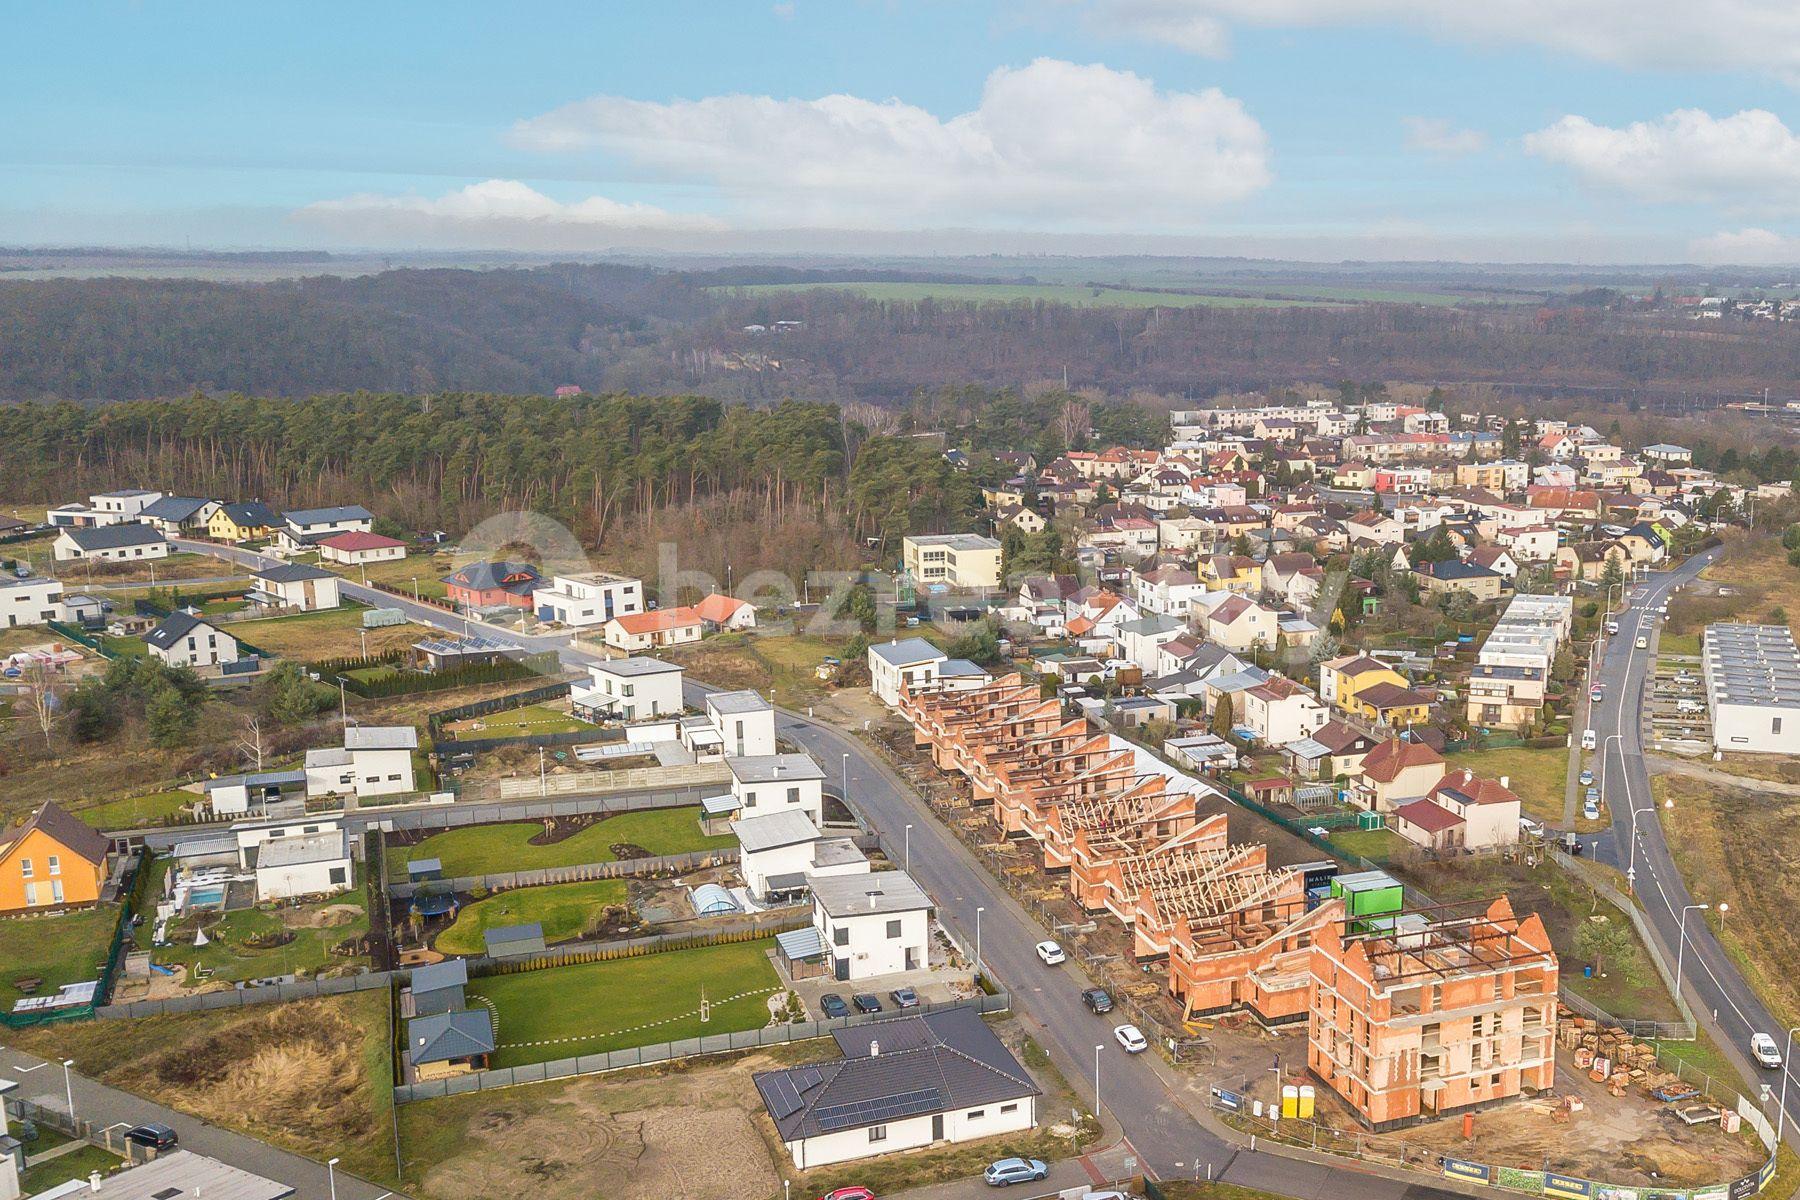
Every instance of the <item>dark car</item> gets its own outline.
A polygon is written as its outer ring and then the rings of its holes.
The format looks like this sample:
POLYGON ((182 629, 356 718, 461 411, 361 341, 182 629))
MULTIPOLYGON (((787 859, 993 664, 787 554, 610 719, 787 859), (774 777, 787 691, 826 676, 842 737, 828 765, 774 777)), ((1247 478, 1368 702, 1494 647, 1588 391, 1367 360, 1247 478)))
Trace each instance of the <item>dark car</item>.
POLYGON ((126 1141, 162 1153, 173 1149, 179 1144, 179 1138, 175 1131, 168 1126, 158 1123, 150 1123, 131 1128, 123 1135, 126 1141))
POLYGON ((1081 994, 1084 1003, 1095 1015, 1104 1014, 1112 1011, 1115 1002, 1105 989, 1096 988, 1085 989, 1081 994))
POLYGON ((827 1018, 836 1018, 848 1016, 851 1011, 842 996, 834 993, 824 993, 819 1000, 819 1008, 827 1018))
POLYGON ((903 987, 892 990, 890 996, 897 1008, 904 1009, 918 1006, 920 1002, 915 990, 910 987, 903 987))
POLYGON ((883 1011, 883 1007, 879 999, 873 994, 863 993, 852 996, 852 1003, 857 1012, 866 1014, 879 1012, 883 1011))

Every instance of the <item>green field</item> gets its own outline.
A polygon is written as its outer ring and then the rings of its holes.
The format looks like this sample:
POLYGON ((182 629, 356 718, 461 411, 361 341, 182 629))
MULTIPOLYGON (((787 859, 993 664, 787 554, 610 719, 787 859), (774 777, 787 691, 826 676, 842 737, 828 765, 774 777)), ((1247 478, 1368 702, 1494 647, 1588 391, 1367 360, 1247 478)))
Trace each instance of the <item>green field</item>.
POLYGON ((15 1001, 25 995, 14 986, 19 979, 38 978, 43 981, 33 995, 53 995, 61 985, 99 978, 119 914, 117 906, 105 905, 53 915, 0 918, 0 1011, 10 1011, 15 1001))
POLYGON ((122 1158, 96 1146, 89 1145, 28 1168, 19 1176, 23 1196, 33 1196, 70 1181, 87 1179, 92 1172, 97 1171, 104 1177, 122 1164, 122 1158))
POLYGON ((1353 828, 1332 830, 1329 834, 1329 841, 1345 854, 1381 862, 1408 848, 1410 844, 1389 829, 1362 830, 1353 828))
POLYGON ((148 647, 141 636, 104 636, 99 639, 103 650, 114 657, 145 657, 148 653, 148 647))
POLYGON ((1506 776, 1511 790, 1520 797, 1523 814, 1540 821, 1561 824, 1564 814, 1564 801, 1569 755, 1567 747, 1509 748, 1459 752, 1448 757, 1450 768, 1468 768, 1479 776, 1496 780, 1506 776))
POLYGON ((598 880, 514 889, 462 906, 454 923, 435 938, 434 948, 451 955, 477 955, 484 951, 483 935, 488 929, 533 922, 541 924, 546 942, 552 944, 579 938, 610 906, 627 904, 627 889, 624 880, 598 880))
POLYGON ((761 1027, 768 1022, 767 996, 782 989, 769 955, 774 939, 644 955, 638 957, 472 979, 466 990, 470 1001, 487 1000, 497 1014, 497 1049, 491 1065, 504 1067, 761 1027), (709 1006, 709 1020, 702 1024, 699 1014, 703 990, 709 1006))
POLYGON ((610 847, 615 843, 631 843, 657 856, 731 847, 737 843, 732 835, 706 835, 700 830, 698 806, 628 812, 611 816, 564 839, 547 845, 528 844, 544 830, 538 822, 512 822, 447 830, 410 847, 389 848, 390 878, 405 879, 407 863, 415 859, 440 858, 445 877, 453 878, 615 861, 610 847))
POLYGON ((929 298, 949 302, 994 302, 1041 301, 1086 307, 1148 308, 1153 307, 1315 307, 1330 303, 1324 300, 1280 300, 1255 297, 1147 291, 1065 284, 1033 284, 885 282, 802 284, 768 284, 708 289, 717 292, 758 296, 824 290, 849 291, 873 300, 916 301, 929 298))
POLYGON ((103 830, 132 828, 141 825, 158 823, 176 814, 183 805, 198 802, 202 797, 197 793, 177 789, 157 792, 106 802, 80 810, 79 814, 84 821, 94 827, 103 830))

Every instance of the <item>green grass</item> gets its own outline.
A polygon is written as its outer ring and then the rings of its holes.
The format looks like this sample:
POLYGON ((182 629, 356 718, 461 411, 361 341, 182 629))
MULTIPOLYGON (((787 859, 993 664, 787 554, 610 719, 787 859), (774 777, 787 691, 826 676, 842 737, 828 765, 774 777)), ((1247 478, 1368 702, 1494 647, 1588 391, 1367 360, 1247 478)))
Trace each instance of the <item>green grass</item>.
POLYGON ((733 835, 706 835, 700 830, 698 806, 628 812, 611 816, 564 839, 548 845, 530 845, 530 839, 542 833, 544 827, 536 822, 512 822, 447 830, 410 847, 391 847, 388 855, 391 878, 405 879, 407 863, 415 859, 440 858, 445 877, 452 878, 614 861, 611 844, 631 843, 657 856, 731 847, 737 843, 733 835))
POLYGON ((1661 634, 1657 644, 1659 653, 1681 656, 1698 656, 1701 652, 1701 637, 1699 633, 1674 634, 1666 631, 1661 634))
POLYGON ((767 996, 782 987, 768 956, 774 939, 659 953, 630 958, 473 979, 466 990, 469 998, 490 1001, 498 1015, 497 1048, 492 1065, 504 1067, 761 1027, 768 1022, 767 996), (699 1013, 703 988, 709 1004, 709 1021, 702 1023, 699 1013))
POLYGON ((825 290, 848 291, 872 300, 915 301, 929 298, 949 302, 994 302, 1041 301, 1085 307, 1135 308, 1212 306, 1225 307, 1279 307, 1318 306, 1328 302, 1322 299, 1283 300, 1231 295, 1209 295, 1091 287, 1073 284, 1006 284, 967 282, 877 282, 768 284, 708 289, 728 294, 769 295, 825 290))
POLYGON ((116 657, 145 657, 148 653, 148 648, 142 637, 133 635, 121 637, 105 636, 100 639, 102 648, 109 654, 116 657))
POLYGON ((1449 767, 1470 769, 1480 776, 1496 780, 1507 776, 1512 791, 1519 795, 1524 814, 1541 821, 1560 823, 1564 813, 1564 799, 1569 753, 1567 746, 1536 749, 1512 748, 1461 752, 1448 757, 1449 767))
POLYGON ((473 737, 511 737, 535 734, 553 734, 583 732, 598 727, 546 705, 537 704, 509 710, 476 719, 454 722, 447 728, 455 734, 467 734, 473 737))
POLYGON ((435 948, 452 955, 475 955, 484 952, 484 934, 488 929, 533 922, 541 923, 546 942, 552 944, 580 937, 604 912, 607 907, 626 904, 627 890, 624 880, 599 880, 509 890, 463 906, 454 923, 435 938, 435 948))
POLYGON ((98 978, 120 913, 116 905, 103 906, 51 915, 0 919, 0 1011, 8 1011, 23 994, 14 987, 15 980, 36 977, 43 981, 34 994, 40 997, 54 994, 62 985, 98 978))
POLYGON ((243 610, 249 606, 249 600, 240 598, 218 598, 206 601, 200 606, 203 613, 207 615, 220 615, 238 612, 243 610))
POLYGON ((86 1180, 93 1171, 99 1171, 103 1176, 109 1174, 123 1162, 122 1158, 96 1146, 87 1145, 79 1149, 26 1169, 20 1177, 22 1195, 33 1196, 57 1186, 75 1180, 86 1180))
POLYGON ((1384 861, 1408 847, 1409 843, 1388 829, 1364 830, 1351 828, 1330 831, 1329 840, 1344 853, 1376 861, 1384 861))
POLYGON ((156 963, 166 966, 186 965, 190 984, 198 983, 197 972, 205 968, 214 979, 234 981, 288 974, 310 975, 322 968, 366 964, 367 958, 334 955, 330 947, 369 931, 369 921, 362 909, 362 891, 353 889, 328 899, 294 908, 256 908, 183 920, 169 932, 179 944, 158 948, 153 952, 156 963), (347 923, 309 928, 303 920, 327 907, 354 904, 358 914, 347 923), (296 937, 283 945, 260 949, 246 944, 246 939, 275 933, 291 927, 296 937), (210 942, 202 948, 191 945, 196 928, 204 928, 210 942))
POLYGON ((400 672, 390 664, 370 667, 356 668, 345 672, 346 677, 365 684, 369 684, 396 676, 400 672))
POLYGON ((155 824, 175 815, 183 805, 198 802, 202 798, 196 793, 177 789, 157 792, 106 802, 80 810, 79 814, 84 821, 96 828, 102 830, 130 828, 147 824, 155 824))

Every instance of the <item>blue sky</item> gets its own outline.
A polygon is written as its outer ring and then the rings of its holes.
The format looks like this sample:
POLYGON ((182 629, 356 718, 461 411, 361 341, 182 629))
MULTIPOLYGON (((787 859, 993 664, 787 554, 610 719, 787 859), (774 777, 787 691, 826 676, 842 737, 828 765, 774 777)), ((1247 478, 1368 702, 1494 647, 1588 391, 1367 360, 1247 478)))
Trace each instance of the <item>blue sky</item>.
POLYGON ((0 243, 370 248, 1027 250, 1240 253, 1255 256, 1600 261, 1800 261, 1800 5, 1769 0, 984 0, 471 4, 331 4, 92 3, 12 9, 9 66, 0 81, 0 243))

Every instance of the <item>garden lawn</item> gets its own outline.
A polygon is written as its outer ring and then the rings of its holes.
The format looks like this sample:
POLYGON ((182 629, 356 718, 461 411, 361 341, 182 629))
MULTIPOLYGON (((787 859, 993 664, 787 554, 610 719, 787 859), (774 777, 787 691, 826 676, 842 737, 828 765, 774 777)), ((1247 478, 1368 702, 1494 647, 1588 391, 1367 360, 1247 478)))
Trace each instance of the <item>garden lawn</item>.
POLYGON ((769 957, 773 938, 747 942, 656 953, 629 958, 484 977, 472 980, 466 990, 471 1004, 486 1000, 497 1014, 497 1046, 492 1065, 505 1067, 762 1027, 769 1021, 767 996, 783 989, 769 957), (702 1024, 699 1014, 703 988, 711 1019, 702 1024))
POLYGON ((1351 827, 1329 831, 1328 839, 1345 854, 1381 862, 1406 849, 1410 844, 1389 829, 1362 830, 1351 827))
POLYGON ((546 943, 552 944, 580 937, 610 906, 623 906, 628 899, 624 880, 598 880, 514 889, 462 906, 454 923, 435 938, 434 948, 451 955, 478 955, 485 949, 483 935, 488 929, 533 922, 541 923, 546 943))
POLYGON ((598 728, 593 724, 546 705, 535 704, 480 717, 454 722, 447 726, 448 733, 474 738, 526 736, 533 734, 557 734, 581 732, 598 728))
POLYGON ((124 829, 149 824, 157 824, 173 816, 186 804, 198 802, 201 798, 197 793, 176 789, 104 802, 91 807, 80 809, 79 814, 86 823, 100 830, 124 829))
POLYGON ((355 888, 327 899, 295 908, 254 908, 207 916, 198 923, 206 932, 210 943, 202 948, 191 945, 196 924, 186 919, 170 932, 180 943, 155 949, 154 960, 162 966, 187 965, 190 985, 200 982, 195 973, 204 968, 216 979, 236 981, 288 974, 309 975, 322 968, 367 965, 367 958, 334 955, 330 948, 370 930, 361 889, 355 888), (245 945, 246 938, 267 936, 289 927, 297 936, 286 944, 260 949, 245 945), (326 909, 354 908, 340 924, 319 924, 326 909))
POLYGON ((1569 752, 1567 747, 1544 748, 1507 748, 1461 752, 1449 756, 1448 765, 1452 768, 1468 768, 1480 776, 1498 781, 1502 776, 1508 777, 1510 789, 1519 796, 1524 814, 1538 820, 1561 824, 1563 816, 1569 752))
POLYGON ((23 1196, 33 1196, 73 1180, 86 1180, 92 1172, 97 1171, 104 1177, 123 1164, 121 1157, 96 1146, 88 1145, 76 1150, 25 1169, 19 1178, 23 1196))
POLYGON ((364 630, 362 619, 367 607, 348 602, 344 607, 232 623, 228 632, 270 655, 310 662, 362 655, 366 641, 367 654, 376 655, 392 649, 409 647, 427 634, 427 629, 410 623, 364 630))
POLYGON ((529 840, 543 832, 539 822, 514 822, 466 827, 438 833, 411 847, 389 847, 390 879, 406 879, 406 864, 415 859, 440 858, 445 877, 453 878, 615 861, 610 847, 616 843, 630 843, 658 856, 724 848, 736 845, 735 836, 703 834, 699 825, 699 807, 641 810, 613 815, 566 838, 548 845, 531 845, 529 840))
POLYGON ((99 639, 102 649, 114 657, 126 657, 139 658, 148 655, 148 647, 141 636, 104 636, 99 639))
POLYGON ((120 911, 116 905, 103 905, 93 908, 54 914, 0 919, 0 1011, 10 1011, 15 1001, 25 995, 14 986, 16 980, 38 977, 43 981, 33 994, 40 996, 53 995, 62 985, 99 978, 120 911))

